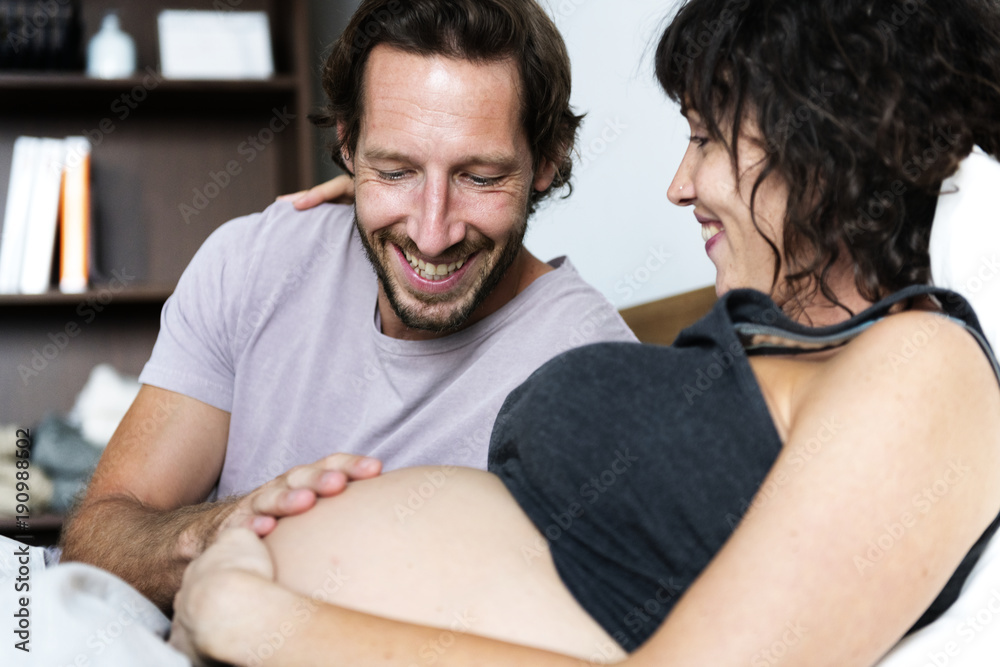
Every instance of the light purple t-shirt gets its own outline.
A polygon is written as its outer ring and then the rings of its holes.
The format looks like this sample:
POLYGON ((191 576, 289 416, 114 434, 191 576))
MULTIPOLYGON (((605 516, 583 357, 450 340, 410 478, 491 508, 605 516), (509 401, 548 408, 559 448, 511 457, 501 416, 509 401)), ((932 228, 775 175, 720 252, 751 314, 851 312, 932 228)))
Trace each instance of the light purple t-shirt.
POLYGON ((386 469, 425 464, 448 464, 485 468, 492 424, 506 395, 548 359, 572 347, 598 341, 636 341, 614 307, 596 290, 584 282, 566 258, 550 262, 557 269, 542 276, 494 314, 457 333, 429 341, 403 341, 383 335, 376 325, 377 281, 354 228, 352 207, 328 205, 300 213, 287 203, 276 203, 261 213, 229 221, 213 233, 196 254, 163 309, 159 338, 139 381, 181 393, 231 413, 229 439, 217 496, 246 493, 295 465, 310 463, 332 452, 362 453, 382 459, 386 469))

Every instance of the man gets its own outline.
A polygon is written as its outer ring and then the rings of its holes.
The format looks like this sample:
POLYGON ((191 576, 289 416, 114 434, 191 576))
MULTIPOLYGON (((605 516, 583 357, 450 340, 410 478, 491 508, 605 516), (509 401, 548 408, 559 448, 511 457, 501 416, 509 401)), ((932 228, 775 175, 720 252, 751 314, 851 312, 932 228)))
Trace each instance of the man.
POLYGON ((580 279, 568 262, 541 263, 521 245, 528 217, 540 200, 569 182, 570 155, 579 120, 569 109, 570 75, 565 48, 553 24, 532 0, 365 0, 335 47, 325 69, 324 86, 332 101, 318 123, 336 128, 335 158, 354 176, 356 208, 328 205, 301 214, 285 203, 223 225, 200 249, 164 309, 160 337, 141 378, 143 388, 105 453, 86 496, 64 534, 65 558, 90 561, 121 576, 167 610, 186 563, 199 554, 224 525, 247 524, 262 536, 274 528, 276 517, 306 511, 319 496, 340 492, 347 479, 378 474, 378 458, 390 467, 431 463, 484 467, 491 425, 506 394, 555 353, 586 342, 634 339, 611 305, 580 279), (303 465, 336 451, 347 452, 310 466, 303 465), (205 502, 214 491, 223 502, 205 502))

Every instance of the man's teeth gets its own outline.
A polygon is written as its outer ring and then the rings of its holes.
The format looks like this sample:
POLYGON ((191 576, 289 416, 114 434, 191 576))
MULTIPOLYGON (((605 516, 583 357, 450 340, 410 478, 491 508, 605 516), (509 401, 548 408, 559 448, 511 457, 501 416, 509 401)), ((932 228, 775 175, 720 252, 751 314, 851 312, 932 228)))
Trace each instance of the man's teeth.
POLYGON ((714 225, 703 224, 701 231, 704 242, 708 242, 710 240, 719 233, 723 231, 722 227, 714 225))
POLYGON ((404 250, 404 255, 416 273, 426 280, 435 281, 444 280, 464 265, 465 259, 448 264, 435 265, 416 258, 404 250))

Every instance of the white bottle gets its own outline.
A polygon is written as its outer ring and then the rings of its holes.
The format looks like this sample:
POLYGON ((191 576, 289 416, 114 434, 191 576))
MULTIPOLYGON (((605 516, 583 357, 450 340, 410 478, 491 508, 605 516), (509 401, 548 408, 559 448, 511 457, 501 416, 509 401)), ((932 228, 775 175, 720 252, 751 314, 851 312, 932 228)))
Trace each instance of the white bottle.
POLYGON ((89 42, 87 56, 87 76, 105 79, 126 78, 132 75, 136 68, 136 49, 134 39, 120 29, 119 19, 116 13, 111 12, 104 16, 101 29, 89 42))

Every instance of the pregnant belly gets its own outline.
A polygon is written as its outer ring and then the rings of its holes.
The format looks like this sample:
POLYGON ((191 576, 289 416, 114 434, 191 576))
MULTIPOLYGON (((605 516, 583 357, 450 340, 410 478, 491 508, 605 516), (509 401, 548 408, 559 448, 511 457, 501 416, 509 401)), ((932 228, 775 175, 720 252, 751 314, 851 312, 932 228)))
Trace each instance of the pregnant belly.
POLYGON ((579 605, 561 583, 544 540, 496 476, 477 470, 449 467, 421 467, 391 472, 375 479, 352 483, 342 495, 321 500, 305 515, 282 519, 265 541, 275 561, 277 581, 298 592, 330 603, 386 617, 443 629, 437 641, 429 642, 414 660, 418 665, 437 658, 453 640, 452 632, 467 632, 560 652, 596 662, 615 661, 625 657, 621 649, 579 605))

